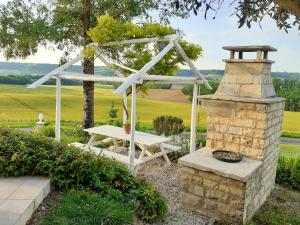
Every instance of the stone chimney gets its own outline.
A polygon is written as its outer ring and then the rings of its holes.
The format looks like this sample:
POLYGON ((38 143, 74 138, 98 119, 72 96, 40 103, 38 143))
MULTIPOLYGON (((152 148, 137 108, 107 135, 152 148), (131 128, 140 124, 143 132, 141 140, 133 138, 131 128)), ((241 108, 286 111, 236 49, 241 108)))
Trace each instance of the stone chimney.
POLYGON ((182 166, 181 174, 182 194, 182 207, 193 210, 218 220, 227 220, 239 223, 245 223, 263 203, 274 187, 279 146, 280 133, 284 107, 284 99, 276 97, 272 82, 271 71, 272 61, 268 60, 268 52, 277 50, 269 46, 243 46, 222 48, 230 52, 230 59, 225 60, 225 71, 224 76, 215 94, 211 95, 201 96, 201 101, 204 108, 208 113, 208 122, 206 147, 180 158, 179 162, 182 166), (212 157, 213 150, 224 150, 239 153, 245 157, 241 162, 234 164, 219 161, 212 157), (244 59, 244 52, 256 52, 256 59, 244 59), (234 58, 237 53, 238 59, 234 58))
POLYGON ((272 83, 271 70, 271 65, 273 61, 268 60, 268 51, 277 51, 276 49, 269 46, 247 46, 233 47, 227 46, 229 47, 223 47, 223 49, 230 51, 230 59, 225 59, 225 69, 224 76, 216 93, 217 95, 232 96, 250 98, 266 98, 275 96, 275 91, 272 83), (256 52, 256 59, 243 59, 243 52, 256 52), (235 59, 235 53, 238 53, 238 59, 235 59))

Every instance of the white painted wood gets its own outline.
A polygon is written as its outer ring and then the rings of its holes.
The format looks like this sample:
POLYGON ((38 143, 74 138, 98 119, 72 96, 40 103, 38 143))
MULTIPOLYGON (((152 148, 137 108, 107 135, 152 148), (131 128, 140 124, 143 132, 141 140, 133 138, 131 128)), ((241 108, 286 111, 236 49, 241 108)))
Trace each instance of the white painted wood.
MULTIPOLYGON (((62 79, 69 80, 89 81, 93 81, 97 82, 106 81, 118 83, 121 83, 128 80, 126 77, 114 77, 95 75, 89 74, 85 74, 70 72, 62 72, 58 77, 62 79)), ((142 77, 144 81, 148 81, 158 83, 180 84, 192 84, 196 82, 200 82, 198 81, 200 80, 194 77, 171 76, 153 75, 146 75, 142 77)), ((136 83, 141 84, 142 82, 141 80, 137 80, 136 83)))
POLYGON ((199 80, 199 79, 195 77, 191 77, 175 76, 171 76, 155 75, 145 75, 144 77, 143 75, 143 80, 152 81, 180 81, 178 82, 182 81, 186 81, 195 82, 199 80))
POLYGON ((60 74, 61 72, 65 70, 71 66, 75 63, 81 60, 82 59, 81 55, 77 55, 75 58, 52 71, 44 76, 27 87, 28 88, 36 88, 44 83, 56 75, 60 74))
POLYGON ((139 71, 136 70, 131 68, 116 62, 110 59, 109 62, 110 64, 115 65, 123 69, 127 70, 131 72, 135 72, 134 73, 139 71))
POLYGON ((137 80, 147 73, 161 58, 169 52, 169 50, 173 48, 174 47, 174 43, 172 40, 166 47, 149 62, 142 68, 141 69, 140 71, 129 76, 127 81, 123 82, 124 83, 113 92, 116 94, 120 94, 124 93, 129 86, 130 86, 137 80))
POLYGON ((192 105, 191 114, 191 124, 190 141, 190 153, 196 150, 196 145, 197 121, 197 104, 198 88, 199 84, 194 84, 193 89, 192 105))
MULTIPOLYGON (((71 144, 72 145, 85 151, 92 152, 98 155, 103 155, 107 157, 115 159, 118 161, 127 165, 129 165, 129 158, 128 156, 113 152, 106 149, 91 146, 88 149, 86 145, 81 143, 76 142, 71 144)), ((134 162, 133 166, 135 167, 143 163, 143 161, 138 159, 137 158, 134 162)))
POLYGON ((60 134, 61 130, 60 127, 61 109, 61 80, 62 79, 58 78, 56 80, 56 109, 55 126, 55 140, 58 142, 60 142, 60 134))
POLYGON ((98 45, 99 47, 104 46, 122 45, 127 44, 145 43, 161 41, 166 40, 164 41, 168 41, 176 39, 180 39, 182 37, 178 34, 173 34, 171 35, 167 35, 163 37, 159 37, 147 38, 134 39, 119 41, 108 42, 108 43, 98 45))
MULTIPOLYGON (((130 141, 130 134, 126 134, 123 129, 123 128, 110 125, 104 125, 100 126, 86 129, 84 131, 88 132, 90 135, 95 134, 97 134, 114 138, 123 140, 130 141)), ((170 139, 166 137, 160 136, 155 135, 138 131, 135 131, 135 142, 141 144, 149 146, 159 144, 170 141, 170 139)))
POLYGON ((121 83, 127 80, 127 78, 123 77, 115 77, 103 76, 84 74, 68 72, 65 72, 57 76, 61 78, 61 79, 70 80, 88 81, 96 81, 94 82, 108 81, 112 82, 121 83))
POLYGON ((175 40, 174 42, 175 48, 176 48, 178 52, 186 63, 188 64, 192 71, 195 75, 196 77, 198 76, 202 78, 200 79, 202 79, 204 83, 207 88, 212 89, 210 85, 205 78, 197 69, 194 64, 186 54, 182 47, 180 46, 179 42, 175 40))
POLYGON ((136 84, 134 83, 133 82, 132 87, 131 108, 131 123, 130 138, 129 155, 130 160, 129 169, 130 171, 134 171, 135 152, 135 132, 136 114, 136 84))
POLYGON ((124 74, 123 74, 118 70, 114 68, 113 68, 112 64, 108 58, 104 55, 103 54, 99 54, 97 57, 107 66, 113 70, 118 77, 125 77, 124 74))
MULTIPOLYGON (((125 91, 123 94, 123 101, 122 105, 123 105, 123 103, 126 108, 127 109, 128 109, 127 94, 125 91)), ((127 117, 125 109, 123 107, 123 124, 127 123, 128 118, 127 117)))

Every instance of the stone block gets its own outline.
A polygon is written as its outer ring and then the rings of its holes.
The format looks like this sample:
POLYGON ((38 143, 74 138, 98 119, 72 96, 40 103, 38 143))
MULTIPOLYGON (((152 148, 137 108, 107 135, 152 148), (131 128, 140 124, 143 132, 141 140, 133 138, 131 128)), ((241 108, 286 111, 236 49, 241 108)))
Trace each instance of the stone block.
POLYGON ((255 104, 253 103, 241 102, 237 102, 236 105, 236 109, 237 111, 250 110, 255 110, 255 104))
POLYGON ((203 106, 206 110, 208 113, 210 117, 224 117, 222 118, 234 117, 235 115, 235 103, 233 102, 228 101, 210 100, 204 100, 203 102, 203 106))
POLYGON ((265 104, 256 104, 255 110, 258 112, 267 112, 267 105, 265 104))
POLYGON ((231 134, 242 135, 243 131, 243 128, 242 127, 238 127, 232 126, 228 128, 228 132, 231 134))
POLYGON ((245 84, 241 86, 240 85, 239 93, 239 97, 256 98, 262 98, 262 86, 258 84, 245 84))

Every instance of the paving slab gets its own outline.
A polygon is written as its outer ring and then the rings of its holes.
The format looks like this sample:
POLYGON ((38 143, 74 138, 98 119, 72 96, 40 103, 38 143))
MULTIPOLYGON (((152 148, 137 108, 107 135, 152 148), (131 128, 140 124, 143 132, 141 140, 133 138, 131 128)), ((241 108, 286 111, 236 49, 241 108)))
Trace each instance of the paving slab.
POLYGON ((33 213, 38 207, 45 197, 49 194, 50 190, 50 179, 45 177, 31 176, 26 176, 22 177, 16 177, 0 178, 0 225, 25 225, 30 218, 33 213))

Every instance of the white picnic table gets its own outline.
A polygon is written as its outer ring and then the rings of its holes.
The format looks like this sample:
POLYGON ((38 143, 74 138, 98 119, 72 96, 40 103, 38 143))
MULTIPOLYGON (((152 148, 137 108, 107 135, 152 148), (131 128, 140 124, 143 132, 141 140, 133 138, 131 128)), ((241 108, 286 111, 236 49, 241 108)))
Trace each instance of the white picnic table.
MULTIPOLYGON (((92 151, 98 154, 102 154, 108 157, 113 158, 119 161, 128 165, 130 164, 130 160, 129 155, 119 154, 121 153, 110 151, 106 149, 95 147, 100 144, 106 142, 110 139, 112 139, 116 151, 120 148, 117 143, 117 139, 118 140, 130 141, 131 135, 124 132, 123 128, 118 127, 110 125, 103 125, 101 126, 85 129, 91 136, 90 140, 86 145, 79 143, 74 143, 74 145, 81 148, 85 150, 92 151), (96 140, 98 135, 108 136, 108 138, 100 141, 96 140)), ((170 164, 170 161, 167 155, 170 152, 179 150, 179 147, 168 144, 170 138, 142 132, 136 131, 134 133, 134 141, 137 146, 142 150, 138 159, 135 157, 133 165, 135 167, 135 171, 137 171, 139 165, 148 161, 154 159, 158 157, 163 156, 167 163, 170 164), (160 152, 155 153, 153 154, 146 148, 151 146, 159 146, 160 152)))

